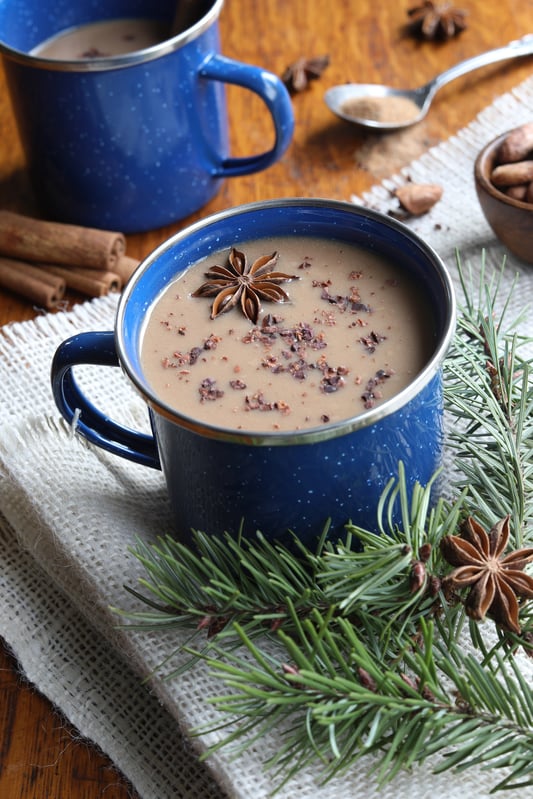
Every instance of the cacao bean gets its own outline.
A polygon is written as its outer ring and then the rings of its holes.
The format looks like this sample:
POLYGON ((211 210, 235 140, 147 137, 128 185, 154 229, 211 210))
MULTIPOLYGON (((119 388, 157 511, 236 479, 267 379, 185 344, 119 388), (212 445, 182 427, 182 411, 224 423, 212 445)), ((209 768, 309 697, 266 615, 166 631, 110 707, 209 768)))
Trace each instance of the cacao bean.
POLYGON ((494 185, 498 187, 505 187, 519 184, 528 183, 533 179, 533 160, 525 160, 514 163, 508 163, 502 164, 494 168, 491 174, 491 180, 494 185))
POLYGON ((518 184, 520 185, 511 186, 505 189, 505 194, 511 198, 521 201, 525 201, 526 196, 529 184, 518 184))
POLYGON ((522 125, 509 133, 500 146, 497 156, 497 161, 501 164, 518 162, 526 159, 533 151, 533 122, 522 125))
POLYGON ((395 190, 395 194, 403 208, 413 215, 420 215, 426 212, 441 199, 443 191, 441 186, 434 184, 421 184, 409 183, 395 190))

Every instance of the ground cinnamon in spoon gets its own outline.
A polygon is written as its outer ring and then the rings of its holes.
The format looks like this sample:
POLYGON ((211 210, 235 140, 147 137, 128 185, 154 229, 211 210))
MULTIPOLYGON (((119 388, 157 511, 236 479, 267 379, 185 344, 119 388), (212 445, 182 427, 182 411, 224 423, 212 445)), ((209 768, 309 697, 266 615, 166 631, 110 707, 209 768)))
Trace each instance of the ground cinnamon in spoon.
POLYGON ((364 97, 348 99, 341 106, 342 113, 350 117, 392 124, 410 122, 415 120, 420 115, 420 108, 409 98, 401 96, 383 96, 381 97, 364 97))

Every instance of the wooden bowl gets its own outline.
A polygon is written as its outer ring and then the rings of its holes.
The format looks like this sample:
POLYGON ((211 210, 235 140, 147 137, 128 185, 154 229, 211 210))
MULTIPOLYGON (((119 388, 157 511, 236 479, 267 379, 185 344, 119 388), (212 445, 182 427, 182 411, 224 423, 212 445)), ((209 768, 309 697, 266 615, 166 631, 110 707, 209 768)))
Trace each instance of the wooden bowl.
POLYGON ((491 171, 496 164, 497 152, 502 142, 511 131, 507 131, 492 141, 483 148, 475 161, 474 172, 477 195, 482 209, 488 222, 498 239, 515 255, 528 263, 533 263, 533 204, 520 201, 509 197, 493 185, 490 180, 491 171))

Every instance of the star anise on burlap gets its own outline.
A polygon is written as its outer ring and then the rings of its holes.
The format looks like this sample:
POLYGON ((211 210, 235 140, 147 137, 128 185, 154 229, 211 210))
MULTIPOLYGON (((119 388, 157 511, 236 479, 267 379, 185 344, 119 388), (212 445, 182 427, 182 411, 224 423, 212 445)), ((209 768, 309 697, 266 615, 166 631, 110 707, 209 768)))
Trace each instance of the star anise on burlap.
POLYGON ((520 635, 518 598, 533 599, 533 577, 524 572, 525 565, 533 561, 533 548, 524 548, 504 555, 509 539, 509 515, 494 525, 488 534, 474 518, 469 517, 463 525, 460 536, 445 536, 441 542, 441 551, 446 561, 456 568, 443 579, 443 588, 460 589, 470 587, 465 603, 466 612, 473 620, 483 620, 486 614, 504 629, 520 635))
POLYGON ((299 278, 298 276, 272 271, 279 257, 277 251, 270 255, 261 256, 249 265, 245 254, 235 248, 231 248, 226 266, 214 265, 206 272, 207 280, 191 295, 195 297, 214 297, 211 312, 212 320, 240 303, 243 314, 256 325, 261 307, 261 300, 277 302, 289 302, 289 297, 279 284, 299 278))
POLYGON ((424 39, 433 39, 446 40, 452 38, 462 32, 467 26, 466 21, 467 11, 455 7, 448 3, 435 3, 430 0, 426 0, 422 5, 410 8, 407 12, 410 19, 407 27, 409 32, 424 39))
POLYGON ((293 94, 305 90, 311 81, 319 78, 330 63, 329 55, 308 58, 302 57, 287 67, 282 76, 282 80, 289 92, 293 94))

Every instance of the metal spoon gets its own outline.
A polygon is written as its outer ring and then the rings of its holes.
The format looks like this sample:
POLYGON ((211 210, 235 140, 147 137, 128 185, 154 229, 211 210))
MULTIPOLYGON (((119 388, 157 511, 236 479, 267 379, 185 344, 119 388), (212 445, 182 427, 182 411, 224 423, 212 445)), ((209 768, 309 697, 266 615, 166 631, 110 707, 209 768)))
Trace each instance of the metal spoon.
MULTIPOLYGON (((324 94, 324 100, 332 112, 344 119, 362 126, 376 130, 392 130, 410 126, 424 118, 437 91, 449 82, 469 72, 499 61, 533 54, 533 34, 528 34, 520 39, 511 42, 507 45, 473 57, 457 64, 439 75, 423 86, 413 89, 400 89, 378 84, 345 84, 332 87, 324 94), (406 102, 400 101, 405 107, 401 115, 393 116, 391 121, 370 118, 372 114, 365 115, 363 105, 361 117, 349 109, 349 103, 367 100, 371 103, 373 98, 402 98, 406 102)), ((387 110, 385 99, 381 110, 387 110)), ((390 119, 392 108, 388 108, 390 119)))

